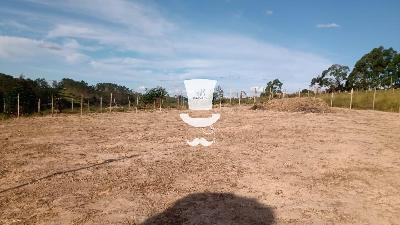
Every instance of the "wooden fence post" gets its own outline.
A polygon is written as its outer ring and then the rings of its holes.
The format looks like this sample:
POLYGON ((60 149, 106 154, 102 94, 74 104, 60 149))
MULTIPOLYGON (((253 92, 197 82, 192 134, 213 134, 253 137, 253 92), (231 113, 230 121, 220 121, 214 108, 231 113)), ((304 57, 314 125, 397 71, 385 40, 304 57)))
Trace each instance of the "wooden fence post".
POLYGON ((394 94, 394 86, 393 81, 393 77, 391 75, 391 80, 390 84, 392 88, 394 94))
POLYGON ((100 113, 102 113, 102 97, 100 97, 100 113))
POLYGON ((89 98, 88 100, 88 107, 87 105, 88 109, 88 112, 90 112, 90 107, 89 98))
POLYGON ((51 113, 53 117, 54 109, 54 97, 52 94, 51 101, 51 113))
POLYGON ((352 109, 353 95, 353 87, 351 90, 351 95, 350 104, 349 108, 352 109))
POLYGON ((75 111, 74 110, 74 98, 72 98, 71 101, 71 112, 75 111))
POLYGON ((333 107, 333 101, 334 93, 332 90, 331 97, 330 106, 333 107))
POLYGON ((299 99, 301 96, 301 91, 299 90, 298 95, 299 99))
POLYGON ((317 97, 318 92, 318 88, 315 88, 314 99, 317 97))
POLYGON ((3 98, 3 113, 6 113, 6 100, 7 99, 3 98))
POLYGON ((375 110, 375 106, 376 92, 376 88, 374 89, 373 100, 373 110, 375 110))
POLYGON ((307 91, 307 97, 311 97, 309 95, 310 91, 308 89, 307 91))
POLYGON ((20 105, 19 96, 19 92, 17 95, 17 118, 19 118, 20 110, 20 105))
POLYGON ((81 95, 80 107, 81 117, 83 114, 83 95, 81 95))
POLYGON ((38 109, 38 113, 40 113, 41 108, 40 110, 41 105, 41 101, 39 97, 38 102, 38 106, 37 104, 38 109))
POLYGON ((230 88, 230 105, 232 105, 232 90, 230 88))
POLYGON ((130 111, 131 103, 129 95, 128 98, 128 111, 130 111))
POLYGON ((137 94, 136 97, 136 102, 135 113, 137 113, 138 108, 139 98, 138 100, 139 96, 137 94))
POLYGON ((110 95, 110 105, 109 112, 113 111, 112 110, 112 99, 113 101, 112 92, 110 95))
POLYGON ((255 90, 254 95, 253 103, 255 106, 256 102, 256 98, 257 90, 258 89, 254 88, 254 92, 255 90))
POLYGON ((270 99, 274 98, 273 97, 272 87, 270 87, 270 99))
POLYGON ((164 99, 160 98, 160 102, 159 111, 162 111, 162 106, 163 100, 164 99))

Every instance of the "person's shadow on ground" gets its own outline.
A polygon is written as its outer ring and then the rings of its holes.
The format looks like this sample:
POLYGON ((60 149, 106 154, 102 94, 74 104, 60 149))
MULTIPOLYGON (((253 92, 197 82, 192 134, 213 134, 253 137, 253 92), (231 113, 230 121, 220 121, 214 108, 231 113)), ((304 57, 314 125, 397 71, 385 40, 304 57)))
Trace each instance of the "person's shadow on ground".
POLYGON ((263 205, 254 199, 242 197, 229 193, 195 193, 178 200, 169 208, 162 212, 148 219, 139 225, 269 225, 275 223, 275 218, 273 210, 270 207, 263 205))

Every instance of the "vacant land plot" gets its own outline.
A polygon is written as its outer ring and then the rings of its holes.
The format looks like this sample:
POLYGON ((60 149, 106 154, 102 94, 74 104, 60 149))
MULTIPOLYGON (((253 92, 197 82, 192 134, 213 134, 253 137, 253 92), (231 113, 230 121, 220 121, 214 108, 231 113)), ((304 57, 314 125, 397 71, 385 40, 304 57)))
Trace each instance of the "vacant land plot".
POLYGON ((223 109, 221 119, 215 125, 217 142, 210 147, 190 147, 184 142, 189 135, 188 128, 179 118, 179 111, 99 114, 33 118, 25 118, 0 122, 0 224, 272 224, 400 224, 400 114, 369 111, 353 111, 336 109, 334 113, 309 114, 252 110, 243 107, 223 109))

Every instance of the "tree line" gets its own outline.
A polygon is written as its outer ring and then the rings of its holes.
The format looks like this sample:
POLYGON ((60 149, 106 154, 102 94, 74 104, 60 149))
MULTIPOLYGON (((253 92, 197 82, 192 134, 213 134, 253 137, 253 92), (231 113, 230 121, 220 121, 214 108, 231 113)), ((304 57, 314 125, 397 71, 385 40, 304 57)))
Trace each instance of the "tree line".
POLYGON ((371 51, 360 58, 356 63, 351 72, 348 66, 336 64, 331 66, 315 77, 311 81, 311 87, 320 87, 325 89, 329 92, 348 91, 352 89, 364 90, 377 89, 400 88, 400 54, 392 48, 385 49, 385 48, 381 46, 373 49, 371 51))
POLYGON ((71 104, 76 104, 78 107, 82 98, 85 102, 89 101, 93 105, 98 105, 101 98, 104 105, 110 105, 110 101, 113 106, 123 105, 127 105, 129 101, 135 102, 137 97, 141 99, 141 103, 146 104, 150 104, 159 99, 165 98, 169 95, 165 88, 161 87, 157 87, 145 90, 145 93, 138 93, 126 87, 112 83, 98 83, 94 85, 90 85, 84 81, 78 81, 64 77, 61 81, 54 81, 51 83, 42 78, 33 80, 22 76, 16 78, 6 74, 0 73, 0 100, 2 108, 1 112, 8 114, 16 114, 18 97, 19 95, 20 114, 30 114, 37 111, 39 101, 42 110, 50 109, 53 99, 54 108, 60 112, 71 107, 71 104))
MULTIPOLYGON (((17 111, 18 99, 19 103, 20 114, 31 114, 38 111, 38 103, 42 111, 50 110, 52 103, 54 108, 57 112, 70 111, 71 107, 79 108, 82 100, 86 108, 88 102, 93 107, 98 107, 101 101, 104 107, 111 105, 114 107, 125 106, 130 103, 135 106, 138 100, 141 107, 152 107, 157 104, 171 105, 175 103, 175 106, 187 103, 187 97, 180 95, 170 96, 164 87, 158 86, 153 88, 145 89, 144 93, 140 93, 126 87, 112 83, 99 83, 91 85, 84 81, 78 81, 68 78, 64 78, 59 81, 53 81, 50 83, 46 80, 42 78, 35 79, 25 78, 24 76, 14 77, 0 72, 0 101, 2 108, 0 113, 12 115, 16 115, 17 111)), ((218 102, 222 101, 224 97, 224 93, 220 85, 214 89, 213 102, 218 102)))

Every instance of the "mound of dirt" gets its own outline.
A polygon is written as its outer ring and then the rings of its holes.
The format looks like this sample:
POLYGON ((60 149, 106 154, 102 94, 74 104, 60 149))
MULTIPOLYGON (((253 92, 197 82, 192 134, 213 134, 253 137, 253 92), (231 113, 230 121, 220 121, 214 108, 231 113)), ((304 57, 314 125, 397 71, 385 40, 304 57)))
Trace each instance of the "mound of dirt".
POLYGON ((265 110, 266 109, 264 105, 260 104, 256 104, 254 105, 249 109, 254 110, 265 110))
POLYGON ((331 110, 329 106, 321 99, 315 98, 317 99, 311 98, 286 98, 282 99, 275 99, 271 100, 266 103, 266 109, 274 111, 296 112, 317 113, 322 113, 331 112, 331 110))

